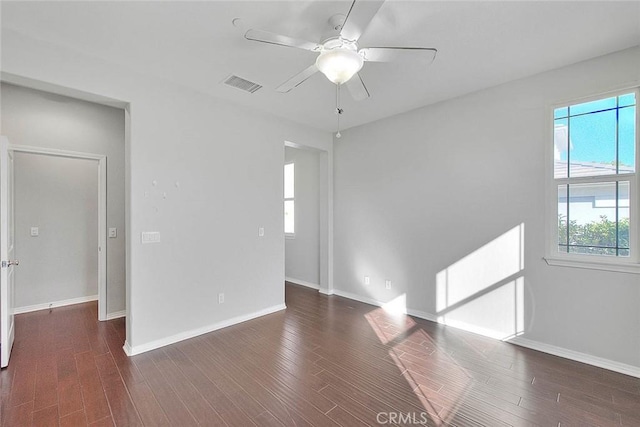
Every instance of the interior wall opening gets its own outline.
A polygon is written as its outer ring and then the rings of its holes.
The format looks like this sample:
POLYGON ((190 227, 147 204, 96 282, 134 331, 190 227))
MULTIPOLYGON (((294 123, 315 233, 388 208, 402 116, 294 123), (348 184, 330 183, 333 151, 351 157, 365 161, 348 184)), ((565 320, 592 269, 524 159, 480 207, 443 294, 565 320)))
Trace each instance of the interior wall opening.
POLYGON ((330 256, 331 228, 330 202, 331 198, 331 165, 329 151, 285 141, 284 164, 285 172, 284 193, 285 227, 285 280, 294 283, 316 289, 325 294, 333 294, 333 287, 331 276, 331 260, 330 256))
POLYGON ((316 150, 303 149, 291 147, 285 147, 285 188, 284 192, 285 228, 285 277, 287 281, 318 289, 320 289, 320 153, 316 150))
MULTIPOLYGON (((8 137, 10 146, 24 165, 17 167, 29 169, 34 166, 34 159, 54 164, 49 165, 51 179, 47 182, 60 181, 62 189, 68 192, 88 182, 89 178, 73 176, 74 164, 86 163, 105 170, 93 174, 93 179, 104 180, 100 184, 105 193, 100 210, 104 218, 96 234, 104 233, 103 246, 90 242, 95 251, 84 250, 68 254, 67 265, 75 265, 81 258, 85 261, 96 251, 104 258, 104 289, 100 296, 99 320, 108 320, 126 315, 126 282, 125 171, 126 119, 124 106, 115 106, 111 101, 106 105, 83 100, 73 91, 51 85, 52 91, 44 90, 49 86, 42 82, 33 82, 3 73, 0 89, 2 93, 2 134, 8 137), (70 97, 62 94, 69 91, 70 97)), ((78 302, 85 298, 95 297, 96 293, 86 292, 82 295, 61 294, 57 296, 47 294, 49 287, 44 287, 25 300, 20 295, 16 301, 17 313, 78 302)), ((23 246, 28 243, 39 243, 44 246, 44 240, 50 238, 48 227, 37 225, 32 217, 30 223, 17 224, 16 235, 25 234, 23 246)), ((65 227, 53 244, 60 244, 63 239, 88 239, 69 226, 65 227)), ((39 194, 36 187, 32 196, 25 195, 23 205, 32 207, 35 213, 37 203, 52 195, 39 194)), ((58 272, 65 269, 56 258, 43 252, 37 260, 39 266, 58 264, 58 272)), ((24 261, 17 271, 17 278, 32 281, 24 261)), ((72 207, 63 200, 56 200, 58 205, 49 209, 63 211, 72 207)), ((90 269, 81 269, 88 282, 93 281, 90 269)), ((96 101, 95 95, 90 101, 96 101)))
POLYGON ((15 297, 14 314, 78 303, 99 300, 99 270, 100 244, 99 221, 100 211, 99 160, 69 157, 17 151, 14 155, 15 239, 16 256, 21 262, 15 273, 15 297))

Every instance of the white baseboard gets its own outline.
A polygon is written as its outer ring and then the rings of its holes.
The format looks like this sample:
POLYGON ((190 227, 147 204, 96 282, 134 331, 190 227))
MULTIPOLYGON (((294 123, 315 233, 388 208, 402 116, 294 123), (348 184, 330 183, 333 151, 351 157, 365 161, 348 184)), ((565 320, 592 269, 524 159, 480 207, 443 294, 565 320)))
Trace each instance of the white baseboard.
POLYGON ((624 374, 640 378, 640 367, 635 366, 575 351, 552 345, 520 337, 516 337, 505 341, 510 343, 542 352, 591 365, 624 374))
POLYGON ((132 356, 132 349, 129 343, 125 339, 125 342, 123 346, 123 349, 126 355, 128 356, 132 356))
POLYGON ((438 323, 437 316, 433 315, 433 314, 417 310, 409 309, 407 309, 407 314, 416 317, 436 323, 438 323))
POLYGON ((321 294, 329 296, 334 294, 334 291, 323 288, 318 284, 313 283, 294 278, 289 277, 285 277, 285 281, 286 281, 299 285, 310 288, 316 290, 318 290, 321 294))
POLYGON ((107 320, 111 320, 119 318, 126 317, 126 310, 116 311, 118 312, 108 313, 106 319, 107 320))
POLYGON ((380 307, 381 307, 385 304, 383 302, 375 300, 371 298, 362 296, 348 292, 340 290, 334 289, 332 294, 349 299, 380 307))
POLYGON ((33 305, 14 308, 13 313, 16 314, 20 314, 43 310, 71 305, 93 301, 98 301, 98 295, 92 295, 90 296, 80 297, 71 299, 63 300, 52 302, 33 305))
POLYGON ((210 325, 177 334, 164 338, 143 344, 131 346, 126 340, 123 349, 128 356, 133 356, 139 354, 181 341, 211 332, 240 323, 260 317, 279 311, 286 309, 286 305, 283 303, 268 308, 244 315, 239 316, 210 325))
MULTIPOLYGON (((517 345, 572 360, 632 376, 640 378, 640 367, 634 366, 595 356, 535 341, 520 337, 515 337, 504 341, 517 345)), ((374 299, 339 290, 334 290, 335 295, 380 307, 384 307, 385 303, 374 299)), ((429 313, 410 309, 406 309, 405 313, 409 315, 438 323, 437 316, 429 313)), ((451 324, 446 326, 456 327, 474 333, 478 333, 467 329, 468 325, 462 327, 451 324)))
POLYGON ((320 286, 317 284, 298 279, 289 277, 285 277, 285 281, 286 281, 299 285, 307 287, 312 289, 319 290, 320 286))
MULTIPOLYGON (((370 298, 347 292, 339 290, 334 290, 332 294, 346 298, 354 300, 368 304, 384 308, 387 304, 387 303, 370 298)), ((406 314, 423 319, 435 322, 437 322, 437 317, 429 313, 417 310, 405 308, 404 310, 401 310, 403 314, 406 314)))
POLYGON ((501 341, 506 341, 511 338, 505 339, 505 331, 498 331, 480 326, 476 325, 472 323, 461 321, 455 319, 447 318, 447 316, 443 316, 443 319, 434 321, 443 325, 452 327, 476 334, 501 341))

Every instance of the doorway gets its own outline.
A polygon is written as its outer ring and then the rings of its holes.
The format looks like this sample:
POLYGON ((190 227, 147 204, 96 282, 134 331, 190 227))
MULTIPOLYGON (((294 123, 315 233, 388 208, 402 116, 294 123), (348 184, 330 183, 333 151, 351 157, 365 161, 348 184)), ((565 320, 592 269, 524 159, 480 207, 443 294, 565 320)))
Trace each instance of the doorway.
MULTIPOLYGON (((99 251, 100 270, 97 296, 100 307, 98 315, 99 321, 126 316, 126 247, 127 243, 126 210, 127 148, 129 133, 129 119, 126 106, 92 96, 90 101, 84 100, 87 94, 2 73, 0 86, 2 114, 1 118, 2 132, 8 137, 10 148, 17 154, 63 159, 97 163, 99 170, 96 174, 102 193, 100 197, 99 241, 91 252, 99 251)), ((33 243, 43 241, 47 233, 27 239, 33 243)), ((16 270, 17 274, 26 269, 24 262, 16 270)), ((34 223, 25 225, 30 235, 31 227, 39 227, 34 223)), ((73 298, 62 298, 62 303, 73 302, 73 298)))
POLYGON ((15 274, 14 314, 18 314, 90 301, 98 300, 98 320, 107 319, 106 258, 106 157, 81 153, 13 146, 14 170, 14 205, 16 257, 22 261, 15 274))
POLYGON ((331 250, 332 246, 332 172, 331 153, 322 149, 285 141, 285 184, 285 280, 297 284, 319 290, 323 294, 332 295, 333 291, 331 250))
MULTIPOLYGON (((128 162, 131 127, 130 106, 127 102, 2 72, 0 76, 2 133, 8 137, 8 144, 14 153, 26 153, 63 158, 79 158, 97 163, 100 192, 98 239, 101 243, 94 246, 100 264, 98 278, 98 299, 99 303, 98 320, 109 320, 127 316, 129 284, 127 270, 130 260, 128 248, 129 242, 128 190, 130 166, 128 162)), ((2 313, 2 325, 10 324, 2 313)), ((132 323, 127 320, 126 329, 128 335, 132 323)), ((31 224, 27 229, 31 234, 31 224)), ((9 302, 10 297, 3 300, 9 302)), ((61 303, 69 303, 68 299, 61 303)))

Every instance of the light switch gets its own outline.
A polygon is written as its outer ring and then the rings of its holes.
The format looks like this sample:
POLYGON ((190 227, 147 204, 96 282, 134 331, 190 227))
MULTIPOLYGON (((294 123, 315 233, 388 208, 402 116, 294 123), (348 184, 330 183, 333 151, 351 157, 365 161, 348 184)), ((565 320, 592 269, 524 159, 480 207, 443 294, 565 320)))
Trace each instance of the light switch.
POLYGON ((152 243, 160 243, 160 232, 142 232, 141 235, 141 241, 143 244, 152 243))
POLYGON ((259 227, 258 234, 259 237, 263 237, 264 235, 264 227, 259 227))
POLYGON ((39 228, 37 227, 31 227, 30 231, 30 235, 33 237, 35 237, 39 236, 39 228))
POLYGON ((109 238, 116 238, 117 236, 117 228, 109 228, 109 238))

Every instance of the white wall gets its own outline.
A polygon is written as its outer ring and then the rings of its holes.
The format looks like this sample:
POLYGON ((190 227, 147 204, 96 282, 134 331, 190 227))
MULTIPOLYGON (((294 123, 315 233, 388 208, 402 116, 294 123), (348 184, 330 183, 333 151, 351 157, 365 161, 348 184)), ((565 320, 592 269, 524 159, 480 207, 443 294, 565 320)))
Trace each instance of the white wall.
POLYGON ((320 155, 318 151, 285 147, 285 163, 295 163, 295 237, 285 239, 285 277, 295 282, 320 286, 320 244, 319 240, 320 210, 320 187, 319 183, 320 173, 320 155))
POLYGON ((550 104, 640 83, 640 48, 635 48, 549 72, 413 111, 343 132, 343 137, 335 142, 335 274, 336 292, 383 302, 405 297, 408 309, 502 339, 523 331, 523 338, 640 368, 640 285, 639 275, 550 266, 545 264, 545 150, 550 142, 550 104), (371 275, 371 286, 363 285, 363 276, 371 275), (385 290, 385 279, 392 280, 392 290, 385 290))
POLYGON ((21 153, 14 153, 15 229, 15 253, 21 264, 15 271, 15 304, 17 308, 85 297, 98 296, 98 161, 21 153), (31 227, 38 227, 39 236, 31 236, 31 227))
MULTIPOLYGON (((118 237, 107 239, 107 314, 116 313, 125 309, 125 224, 124 141, 125 133, 124 110, 39 91, 2 83, 0 87, 1 95, 1 134, 8 136, 11 144, 89 153, 107 156, 107 227, 115 227, 118 231, 118 237)), ((22 265, 20 270, 27 270, 22 265)))
POLYGON ((128 292, 127 344, 134 353, 192 335, 258 313, 281 307, 284 302, 283 175, 284 141, 292 141, 330 151, 332 140, 330 133, 314 130, 230 104, 180 86, 135 73, 122 67, 3 28, 2 68, 8 73, 125 101, 130 103, 129 180, 129 195, 128 292), (160 231, 162 243, 141 245, 141 231, 160 231), (222 306, 217 304, 218 292, 225 292, 226 300, 222 306), (265 227, 265 237, 258 238, 258 226, 265 227))

